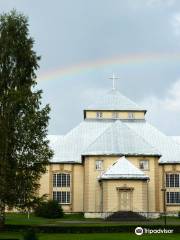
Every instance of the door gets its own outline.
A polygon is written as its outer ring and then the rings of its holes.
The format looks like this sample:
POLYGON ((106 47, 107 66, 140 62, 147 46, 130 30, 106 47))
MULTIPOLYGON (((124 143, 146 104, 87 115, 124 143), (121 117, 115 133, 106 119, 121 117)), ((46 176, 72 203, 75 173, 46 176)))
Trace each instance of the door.
POLYGON ((133 210, 131 208, 131 203, 132 199, 130 198, 132 198, 131 191, 120 191, 119 194, 120 192, 119 199, 119 210, 122 211, 129 211, 133 210))

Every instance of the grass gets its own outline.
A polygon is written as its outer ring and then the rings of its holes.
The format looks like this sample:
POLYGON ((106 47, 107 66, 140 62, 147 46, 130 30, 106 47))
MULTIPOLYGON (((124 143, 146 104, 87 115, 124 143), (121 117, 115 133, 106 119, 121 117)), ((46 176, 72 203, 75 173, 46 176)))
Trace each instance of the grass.
MULTIPOLYGON (((138 236, 133 233, 101 233, 93 233, 89 234, 38 234, 39 240, 62 240, 60 239, 67 240, 93 240, 122 240, 126 239, 131 240, 137 240, 141 239, 146 240, 156 240, 154 239, 163 240, 173 240, 178 239, 180 238, 180 234, 158 234, 138 236)), ((0 239, 16 238, 22 240, 23 240, 23 235, 20 233, 0 233, 0 239)))
MULTIPOLYGON (((124 225, 122 224, 129 225, 134 225, 134 226, 146 224, 163 224, 164 220, 161 218, 150 221, 140 222, 106 222, 101 219, 85 219, 82 214, 69 214, 65 215, 62 219, 47 219, 34 216, 32 213, 29 220, 26 214, 18 213, 6 213, 6 224, 21 225, 33 225, 38 226, 42 225, 55 226, 65 226, 65 225, 70 227, 75 225, 76 226, 98 226, 96 225, 102 226, 106 225, 107 226, 124 225)), ((180 239, 180 234, 157 234, 138 236, 133 233, 106 233, 76 234, 72 234, 38 233, 38 239, 41 240, 82 240, 122 240, 126 239, 131 240, 136 240, 140 238, 146 240, 169 240, 180 239)), ((17 233, 13 232, 0 232, 0 239, 15 239, 23 240, 23 233, 21 232, 17 233)), ((166 219, 168 224, 180 225, 180 219, 174 217, 170 217, 166 219)))
POLYGON ((6 224, 25 225, 64 225, 64 223, 84 223, 91 221, 96 222, 100 221, 103 222, 103 220, 95 219, 88 219, 84 218, 83 214, 65 214, 63 218, 55 219, 49 219, 40 217, 36 217, 34 214, 30 214, 30 218, 28 220, 27 214, 19 213, 7 213, 6 216, 6 224))
MULTIPOLYGON (((160 219, 155 219, 150 221, 136 222, 123 221, 119 222, 107 222, 101 219, 88 219, 84 218, 82 214, 66 214, 63 218, 59 219, 48 219, 34 216, 34 214, 30 214, 30 219, 28 219, 26 214, 18 213, 7 213, 6 216, 6 224, 21 225, 36 225, 62 226, 66 225, 71 226, 78 225, 78 226, 82 225, 82 226, 86 224, 86 226, 91 225, 104 225, 108 226, 121 225, 128 225, 126 224, 136 225, 149 224, 147 225, 154 224, 164 224, 164 220, 162 218, 160 219)), ((180 225, 180 219, 174 217, 170 217, 168 218, 167 219, 167 224, 172 225, 180 225)))

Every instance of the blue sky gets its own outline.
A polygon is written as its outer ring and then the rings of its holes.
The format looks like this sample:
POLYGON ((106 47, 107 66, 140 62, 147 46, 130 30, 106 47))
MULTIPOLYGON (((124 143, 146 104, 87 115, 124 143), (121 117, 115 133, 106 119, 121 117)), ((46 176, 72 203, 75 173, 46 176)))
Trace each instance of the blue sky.
POLYGON ((35 40, 35 49, 42 58, 40 64, 40 69, 38 72, 38 87, 43 89, 43 103, 49 103, 51 107, 51 117, 49 129, 49 134, 63 134, 80 122, 83 118, 82 108, 95 101, 97 97, 110 89, 112 85, 108 78, 113 71, 121 78, 118 82, 118 88, 122 93, 138 103, 146 107, 148 111, 147 119, 153 124, 168 135, 180 135, 180 57, 173 57, 175 54, 180 56, 180 0, 174 0, 87 0, 54 0, 50 1, 36 0, 0 0, 0 12, 7 12, 14 8, 22 12, 29 17, 30 30, 30 34, 35 40), (100 65, 91 64, 89 68, 81 68, 80 71, 72 71, 76 66, 90 63, 106 61, 117 58, 122 61, 110 61, 110 64, 100 65), (139 61, 132 60, 123 64, 123 59, 133 56, 143 56, 143 61, 139 61), (154 54, 164 56, 159 59, 146 57, 154 54), (55 76, 47 73, 56 71, 58 69, 61 74, 55 76), (60 69, 67 69, 64 72, 60 69))

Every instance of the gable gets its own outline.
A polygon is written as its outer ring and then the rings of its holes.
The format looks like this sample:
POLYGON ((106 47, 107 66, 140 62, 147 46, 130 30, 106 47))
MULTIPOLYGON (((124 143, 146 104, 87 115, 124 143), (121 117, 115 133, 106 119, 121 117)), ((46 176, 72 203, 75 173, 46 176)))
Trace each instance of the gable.
POLYGON ((124 157, 121 157, 103 173, 100 177, 100 179, 148 179, 149 177, 144 174, 144 172, 139 169, 131 163, 124 157))

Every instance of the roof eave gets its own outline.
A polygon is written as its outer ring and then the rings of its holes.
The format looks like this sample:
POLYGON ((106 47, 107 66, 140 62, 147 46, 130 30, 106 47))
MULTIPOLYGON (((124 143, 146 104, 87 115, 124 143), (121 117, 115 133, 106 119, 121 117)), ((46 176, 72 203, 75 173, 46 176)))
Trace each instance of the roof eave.
POLYGON ((92 109, 84 109, 84 113, 86 111, 104 111, 111 112, 109 111, 122 112, 126 111, 131 112, 145 112, 146 114, 147 110, 143 109, 104 109, 100 108, 102 109, 98 108, 94 108, 92 109))
POLYGON ((141 177, 143 178, 137 177, 127 177, 129 178, 122 177, 112 178, 114 177, 110 178, 105 178, 101 177, 100 179, 99 177, 99 181, 104 180, 149 180, 149 177, 141 177))
POLYGON ((141 154, 137 153, 139 154, 133 153, 134 154, 120 153, 106 153, 100 152, 102 153, 84 153, 81 155, 85 157, 92 156, 119 156, 117 157, 125 156, 134 157, 132 156, 145 157, 159 157, 159 158, 163 155, 157 154, 141 154))
POLYGON ((61 161, 57 162, 59 161, 51 162, 53 161, 49 162, 50 166, 52 164, 83 164, 81 162, 71 161, 61 161))
POLYGON ((159 160, 159 165, 169 165, 176 164, 180 164, 180 161, 178 162, 179 161, 175 162, 176 161, 172 162, 160 162, 159 160))

